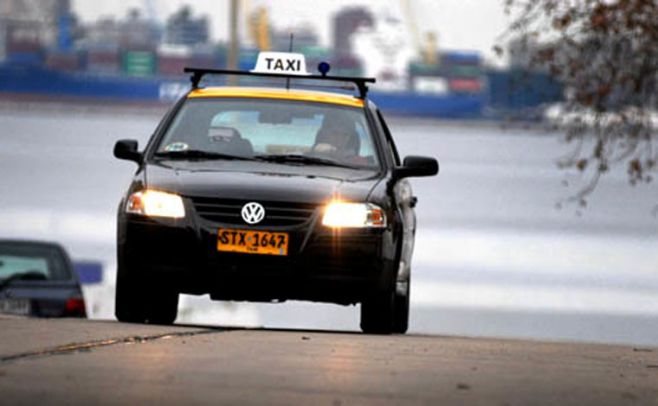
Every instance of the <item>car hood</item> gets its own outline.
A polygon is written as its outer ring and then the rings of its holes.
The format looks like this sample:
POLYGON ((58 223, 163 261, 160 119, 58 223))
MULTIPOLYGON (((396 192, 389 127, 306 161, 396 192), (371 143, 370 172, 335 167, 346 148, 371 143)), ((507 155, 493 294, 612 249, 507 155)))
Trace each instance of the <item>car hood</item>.
POLYGON ((198 163, 186 161, 165 161, 155 164, 148 164, 145 169, 146 187, 173 192, 188 197, 213 197, 234 199, 273 201, 292 201, 303 203, 322 203, 335 197, 353 201, 365 201, 374 187, 380 179, 376 171, 344 168, 299 166, 247 161, 218 161, 198 163))

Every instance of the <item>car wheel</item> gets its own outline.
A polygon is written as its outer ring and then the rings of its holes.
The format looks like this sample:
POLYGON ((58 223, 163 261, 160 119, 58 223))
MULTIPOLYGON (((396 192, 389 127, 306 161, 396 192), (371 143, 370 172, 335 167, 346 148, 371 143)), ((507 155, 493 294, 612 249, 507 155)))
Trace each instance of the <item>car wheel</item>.
POLYGON ((360 325, 363 332, 370 334, 391 334, 394 330, 395 298, 395 293, 394 288, 386 291, 377 293, 362 302, 361 307, 361 321, 360 325))
POLYGON ((115 316, 120 322, 139 323, 144 323, 146 320, 146 310, 141 281, 136 277, 128 275, 125 270, 119 268, 117 273, 115 297, 115 316))
POLYGON ((166 288, 161 288, 152 291, 147 296, 146 321, 151 324, 159 324, 166 325, 173 324, 177 316, 177 311, 179 299, 179 295, 178 293, 166 288))
POLYGON ((395 304, 394 318, 394 322, 393 331, 396 333, 403 334, 407 332, 408 328, 409 317, 410 299, 410 281, 406 281, 406 288, 404 293, 400 294, 400 292, 396 291, 395 304))

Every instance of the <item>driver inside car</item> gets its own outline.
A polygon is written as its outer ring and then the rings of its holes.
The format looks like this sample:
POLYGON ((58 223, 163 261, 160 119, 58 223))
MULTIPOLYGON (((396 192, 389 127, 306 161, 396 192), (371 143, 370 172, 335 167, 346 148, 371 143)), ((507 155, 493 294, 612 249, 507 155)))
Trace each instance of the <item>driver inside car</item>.
POLYGON ((316 137, 315 143, 311 151, 315 154, 324 155, 348 162, 355 163, 359 163, 360 158, 359 154, 360 146, 360 140, 354 124, 351 120, 334 120, 328 121, 326 119, 316 137))
POLYGON ((252 156, 254 152, 251 144, 248 140, 244 139, 241 135, 235 128, 223 126, 212 126, 208 132, 208 140, 210 143, 210 151, 223 153, 240 156, 252 156))

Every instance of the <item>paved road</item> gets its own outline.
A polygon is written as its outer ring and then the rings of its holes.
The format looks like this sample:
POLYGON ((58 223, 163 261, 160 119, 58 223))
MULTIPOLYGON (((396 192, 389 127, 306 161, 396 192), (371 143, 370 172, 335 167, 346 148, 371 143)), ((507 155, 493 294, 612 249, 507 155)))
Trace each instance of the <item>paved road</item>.
POLYGON ((658 349, 601 345, 512 341, 417 335, 397 336, 374 336, 338 332, 213 328, 190 326, 161 327, 72 320, 33 320, 0 316, 0 404, 286 404, 349 405, 353 404, 510 405, 658 405, 658 349))

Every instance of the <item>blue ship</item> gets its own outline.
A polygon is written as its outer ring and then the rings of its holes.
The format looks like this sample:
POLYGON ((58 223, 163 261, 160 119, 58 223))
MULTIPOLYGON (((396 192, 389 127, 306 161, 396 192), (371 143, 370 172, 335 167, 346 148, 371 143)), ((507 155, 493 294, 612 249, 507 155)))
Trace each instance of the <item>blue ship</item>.
MULTIPOLYGON (((94 100, 115 102, 170 103, 191 87, 189 81, 184 77, 133 77, 118 75, 95 74, 84 72, 71 72, 51 70, 43 66, 34 65, 6 64, 0 66, 0 94, 11 95, 36 96, 85 101, 94 100)), ((409 92, 390 93, 373 90, 368 96, 384 111, 390 114, 424 117, 459 118, 475 118, 482 117, 487 99, 485 93, 463 94, 426 95, 409 92)))

